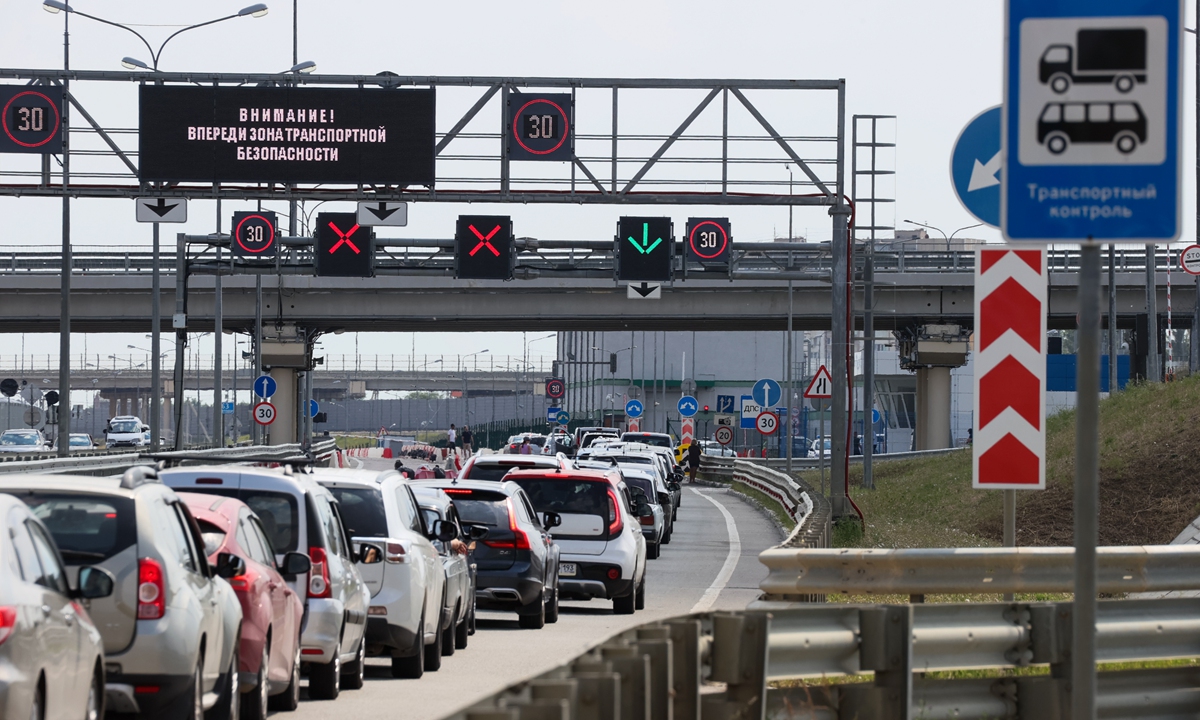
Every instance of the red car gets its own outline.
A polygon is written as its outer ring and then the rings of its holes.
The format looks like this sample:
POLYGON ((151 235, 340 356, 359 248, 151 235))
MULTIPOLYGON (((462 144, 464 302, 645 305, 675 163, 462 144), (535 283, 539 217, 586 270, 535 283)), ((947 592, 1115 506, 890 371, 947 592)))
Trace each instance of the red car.
POLYGON ((289 553, 283 556, 283 566, 279 567, 262 519, 240 500, 210 495, 178 492, 199 524, 209 562, 215 564, 218 553, 231 553, 245 560, 246 572, 228 580, 242 604, 243 618, 239 651, 239 675, 242 698, 242 718, 266 718, 268 709, 293 711, 298 705, 300 686, 300 652, 299 641, 303 611, 302 601, 290 587, 283 576, 307 573, 312 565, 309 556, 299 553, 289 553))

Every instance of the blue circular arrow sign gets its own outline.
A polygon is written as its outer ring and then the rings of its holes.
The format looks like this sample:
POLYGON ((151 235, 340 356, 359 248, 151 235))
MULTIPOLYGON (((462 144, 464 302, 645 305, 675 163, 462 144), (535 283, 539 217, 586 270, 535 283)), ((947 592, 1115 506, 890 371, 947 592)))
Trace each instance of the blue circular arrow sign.
POLYGON ((773 379, 765 378, 755 382, 752 391, 752 396, 756 404, 763 408, 776 406, 782 397, 782 390, 780 384, 773 379))
POLYGON ((630 418, 636 418, 641 416, 644 411, 644 406, 639 400, 631 399, 626 403, 625 410, 625 414, 630 418))
POLYGON ((256 378, 253 384, 254 391, 257 396, 265 399, 274 395, 277 388, 277 382, 270 376, 264 375, 256 378))
POLYGON ((678 409, 680 416, 686 418, 694 417, 698 411, 698 403, 695 397, 690 395, 685 395, 679 400, 678 409))
POLYGON ((565 425, 569 424, 570 420, 570 414, 565 411, 560 411, 556 417, 557 423, 560 425, 565 425))
POLYGON ((1001 106, 996 106, 981 113, 971 120, 961 132, 953 149, 950 167, 953 185, 958 198, 966 210, 982 222, 993 227, 999 227, 1000 213, 1001 127, 1001 106))
POLYGON ((314 417, 318 414, 319 406, 317 400, 310 400, 309 411, 310 417, 314 417))

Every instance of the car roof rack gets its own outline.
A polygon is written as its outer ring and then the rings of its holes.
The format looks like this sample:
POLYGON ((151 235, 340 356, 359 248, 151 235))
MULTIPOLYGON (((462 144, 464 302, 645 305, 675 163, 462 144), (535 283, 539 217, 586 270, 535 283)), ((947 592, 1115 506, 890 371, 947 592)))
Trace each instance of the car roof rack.
POLYGON ((207 464, 268 463, 274 463, 294 471, 304 469, 315 465, 316 459, 311 455, 297 455, 285 457, 255 456, 218 456, 202 455, 139 453, 138 458, 143 459, 149 459, 163 464, 165 468, 179 467, 185 462, 191 462, 207 464))

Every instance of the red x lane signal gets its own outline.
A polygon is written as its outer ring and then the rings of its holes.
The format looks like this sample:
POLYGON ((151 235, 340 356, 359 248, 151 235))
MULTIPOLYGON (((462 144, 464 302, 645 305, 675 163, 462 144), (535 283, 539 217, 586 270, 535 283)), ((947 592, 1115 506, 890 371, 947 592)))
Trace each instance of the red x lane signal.
POLYGON ((491 243, 492 238, 501 230, 501 226, 497 225, 485 236, 476 229, 473 225, 468 225, 469 229, 476 237, 479 241, 477 245, 470 251, 469 256, 473 258, 479 250, 485 247, 492 252, 495 257, 499 257, 500 253, 491 243))
POLYGON ((314 255, 316 276, 345 277, 372 277, 374 260, 374 236, 372 228, 357 224, 355 213, 321 213, 317 219, 314 255))
POLYGON ((456 226, 455 241, 455 276, 460 279, 490 279, 507 280, 512 278, 514 259, 512 222, 509 216, 459 216, 456 226), (485 232, 479 228, 490 229, 485 232))
POLYGON ((327 224, 338 237, 337 241, 329 250, 329 254, 333 254, 344 244, 348 246, 355 254, 359 254, 361 250, 349 239, 361 228, 357 223, 348 231, 344 233, 332 221, 327 224))

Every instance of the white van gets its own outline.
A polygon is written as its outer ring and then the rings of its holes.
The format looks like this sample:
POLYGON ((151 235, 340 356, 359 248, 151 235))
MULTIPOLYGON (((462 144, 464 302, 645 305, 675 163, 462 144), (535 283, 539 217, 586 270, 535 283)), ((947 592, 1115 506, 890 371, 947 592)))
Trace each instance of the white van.
POLYGON ((117 416, 110 419, 105 429, 106 448, 123 447, 142 447, 149 444, 148 435, 150 429, 138 416, 117 416))

